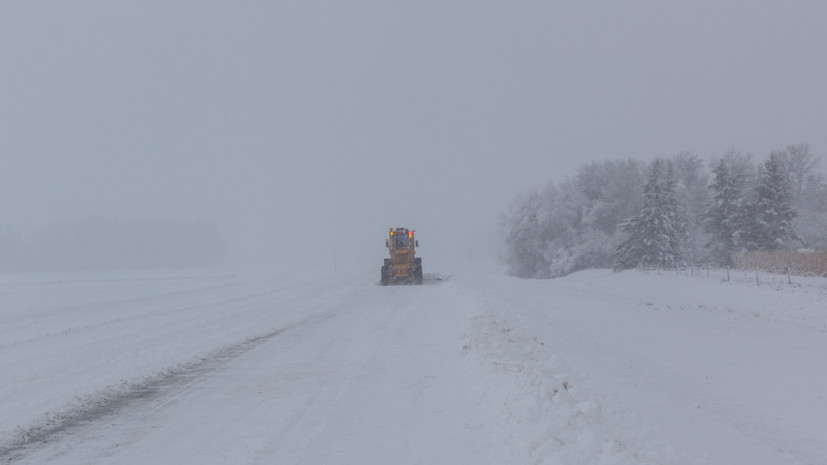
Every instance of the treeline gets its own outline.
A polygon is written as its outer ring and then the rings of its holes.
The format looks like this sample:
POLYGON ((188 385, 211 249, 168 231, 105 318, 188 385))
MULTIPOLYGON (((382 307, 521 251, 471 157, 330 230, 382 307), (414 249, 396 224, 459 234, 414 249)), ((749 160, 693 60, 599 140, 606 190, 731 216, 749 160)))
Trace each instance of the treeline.
POLYGON ((574 177, 557 184, 551 182, 543 189, 533 189, 516 199, 504 219, 507 260, 510 274, 521 277, 549 278, 588 268, 693 265, 730 265, 735 253, 745 251, 790 250, 801 248, 827 250, 827 180, 819 168, 819 160, 805 143, 771 152, 765 160, 756 164, 752 156, 732 150, 713 162, 710 171, 698 156, 685 152, 649 163, 632 160, 607 161, 583 165, 574 177))
POLYGON ((214 266, 223 263, 226 253, 226 245, 214 223, 203 221, 178 221, 152 218, 132 220, 125 220, 103 217, 93 217, 50 224, 25 237, 9 226, 0 227, 0 271, 6 272, 29 271, 68 271, 182 268, 214 266))

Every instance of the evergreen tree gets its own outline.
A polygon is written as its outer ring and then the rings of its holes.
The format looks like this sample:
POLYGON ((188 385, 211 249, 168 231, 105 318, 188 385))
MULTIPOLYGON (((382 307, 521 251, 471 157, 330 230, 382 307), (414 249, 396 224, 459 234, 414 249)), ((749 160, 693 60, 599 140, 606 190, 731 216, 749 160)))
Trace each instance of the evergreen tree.
POLYGON ((679 216, 675 192, 675 181, 671 164, 664 173, 662 160, 655 160, 652 165, 652 172, 644 188, 643 197, 643 207, 639 213, 620 224, 618 227, 630 235, 615 248, 615 269, 631 268, 643 264, 649 265, 668 266, 676 264, 681 259, 681 250, 684 238, 682 221, 679 216))
POLYGON ((671 226, 664 231, 668 233, 670 248, 669 250, 672 256, 672 265, 685 257, 685 245, 687 242, 687 223, 686 219, 685 208, 678 203, 677 195, 678 183, 675 176, 674 165, 670 160, 667 164, 667 170, 664 189, 662 191, 662 202, 664 206, 663 210, 668 220, 668 225, 671 226))
POLYGON ((713 170, 714 177, 710 188, 712 192, 712 197, 706 209, 704 216, 704 230, 712 236, 707 246, 711 249, 711 258, 720 265, 731 265, 734 248, 734 236, 736 229, 736 215, 740 202, 741 193, 737 182, 722 158, 720 162, 713 170))
POLYGON ((783 247, 797 237, 793 229, 792 221, 796 214, 796 210, 793 206, 789 186, 789 178, 784 169, 782 158, 774 152, 763 165, 759 182, 756 187, 754 208, 755 220, 753 226, 755 227, 754 236, 758 250, 775 250, 783 247))
POLYGON ((679 216, 682 220, 684 239, 682 257, 691 262, 698 262, 706 259, 707 252, 705 246, 709 239, 709 235, 703 232, 703 219, 706 205, 710 194, 708 177, 702 160, 695 155, 688 152, 681 152, 672 157, 672 162, 674 166, 676 186, 675 193, 678 205, 679 216))
POLYGON ((752 251, 759 250, 761 241, 759 237, 758 202, 756 189, 753 185, 750 190, 742 194, 732 220, 734 231, 732 235, 733 241, 733 252, 740 251, 752 251))

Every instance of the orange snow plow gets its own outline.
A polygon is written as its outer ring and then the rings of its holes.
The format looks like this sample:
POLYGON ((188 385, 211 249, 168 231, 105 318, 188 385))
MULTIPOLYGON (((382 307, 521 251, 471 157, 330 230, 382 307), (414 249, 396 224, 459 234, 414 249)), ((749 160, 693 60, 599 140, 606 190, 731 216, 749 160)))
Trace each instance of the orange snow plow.
POLYGON ((390 258, 386 258, 381 269, 381 285, 396 284, 423 284, 423 275, 421 258, 415 257, 415 250, 419 242, 415 239, 414 231, 406 228, 390 228, 389 236, 386 240, 386 246, 389 250, 390 258))

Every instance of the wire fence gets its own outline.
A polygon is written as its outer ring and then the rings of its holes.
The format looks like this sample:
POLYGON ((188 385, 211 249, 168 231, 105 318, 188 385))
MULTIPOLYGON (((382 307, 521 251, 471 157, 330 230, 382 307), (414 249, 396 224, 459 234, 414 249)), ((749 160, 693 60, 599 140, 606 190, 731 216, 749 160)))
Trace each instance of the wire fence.
POLYGON ((708 265, 693 265, 659 266, 639 265, 636 270, 645 273, 655 273, 659 275, 672 275, 690 278, 713 279, 725 282, 735 281, 736 282, 747 282, 751 281, 758 285, 769 283, 784 283, 792 285, 795 281, 794 279, 795 275, 788 269, 781 273, 772 273, 757 269, 742 269, 734 267, 723 267, 708 265))
POLYGON ((673 274, 679 276, 713 278, 728 282, 733 280, 742 281, 752 280, 759 285, 763 282, 778 282, 782 281, 793 285, 795 277, 827 277, 827 251, 770 251, 768 252, 745 252, 737 254, 733 259, 734 263, 733 267, 724 267, 708 264, 695 265, 691 264, 683 264, 668 266, 641 264, 636 268, 642 272, 664 274, 673 274))

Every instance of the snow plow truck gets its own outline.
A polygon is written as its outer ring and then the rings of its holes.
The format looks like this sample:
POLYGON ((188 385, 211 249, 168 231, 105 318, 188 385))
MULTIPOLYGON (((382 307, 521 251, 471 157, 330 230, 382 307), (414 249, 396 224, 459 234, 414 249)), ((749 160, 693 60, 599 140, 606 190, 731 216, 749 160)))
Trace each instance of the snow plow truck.
POLYGON ((415 249, 419 245, 414 236, 414 231, 406 228, 390 228, 389 236, 386 240, 386 246, 389 250, 390 258, 386 258, 381 269, 381 285, 396 284, 423 284, 423 275, 421 258, 415 257, 415 249))

